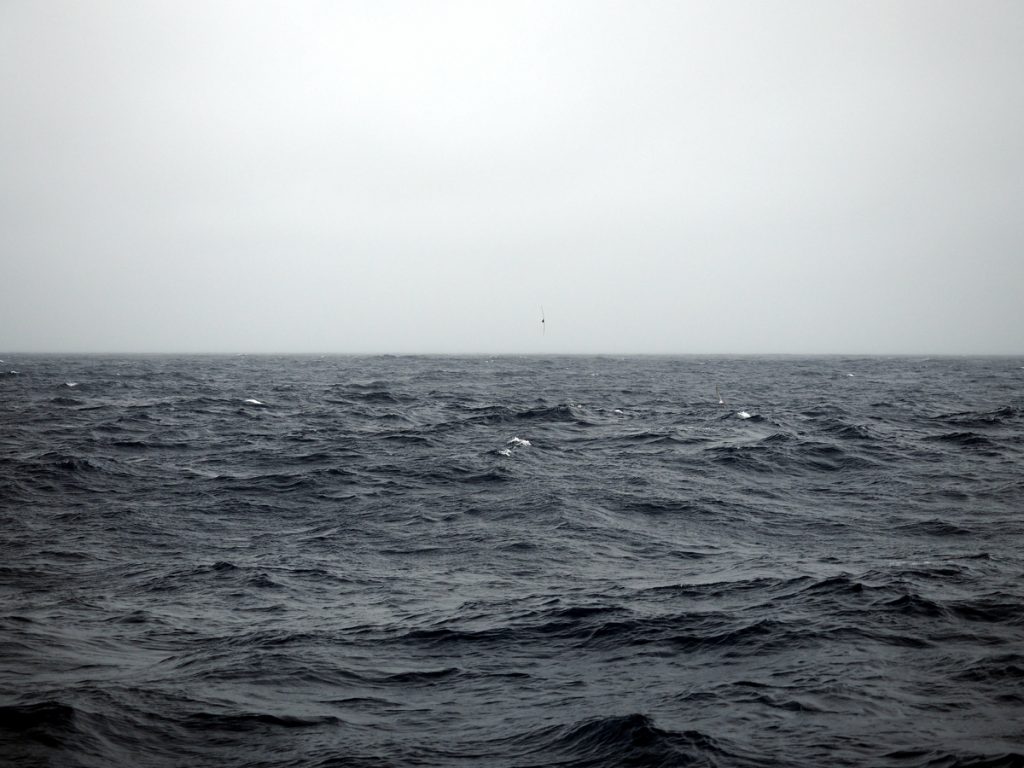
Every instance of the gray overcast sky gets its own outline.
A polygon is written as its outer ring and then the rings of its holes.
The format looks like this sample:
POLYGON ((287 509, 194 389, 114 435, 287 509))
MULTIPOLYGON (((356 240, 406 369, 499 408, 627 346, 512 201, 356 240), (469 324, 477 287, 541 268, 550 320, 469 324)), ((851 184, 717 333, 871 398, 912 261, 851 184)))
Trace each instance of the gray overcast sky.
POLYGON ((59 2, 5 0, 0 12, 0 351, 1023 353, 1024 345, 1024 3, 991 1, 545 2, 59 2))

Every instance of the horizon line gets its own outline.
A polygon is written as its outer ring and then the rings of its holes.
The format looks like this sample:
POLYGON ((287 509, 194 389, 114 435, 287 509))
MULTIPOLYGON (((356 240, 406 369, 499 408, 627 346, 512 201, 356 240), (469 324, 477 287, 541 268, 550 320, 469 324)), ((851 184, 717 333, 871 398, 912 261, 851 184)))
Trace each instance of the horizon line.
POLYGON ((0 361, 5 356, 119 356, 138 357, 153 356, 238 357, 243 356, 266 357, 512 357, 752 357, 898 357, 995 358, 1024 356, 1024 352, 932 352, 914 351, 888 352, 796 352, 774 351, 716 352, 590 351, 581 352, 565 351, 345 351, 142 351, 114 350, 68 351, 40 350, 26 351, 4 350, 0 352, 0 361))

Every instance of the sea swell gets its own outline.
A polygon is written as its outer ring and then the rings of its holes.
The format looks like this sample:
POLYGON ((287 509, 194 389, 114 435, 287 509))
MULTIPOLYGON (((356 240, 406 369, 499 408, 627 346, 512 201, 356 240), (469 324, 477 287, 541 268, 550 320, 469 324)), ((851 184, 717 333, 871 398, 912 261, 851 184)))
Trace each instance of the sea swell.
POLYGON ((802 358, 326 358, 24 357, 0 383, 0 525, 0 752, 11 766, 654 765, 759 766, 1022 766, 1022 674, 1021 397, 1021 369, 1013 361, 802 358))

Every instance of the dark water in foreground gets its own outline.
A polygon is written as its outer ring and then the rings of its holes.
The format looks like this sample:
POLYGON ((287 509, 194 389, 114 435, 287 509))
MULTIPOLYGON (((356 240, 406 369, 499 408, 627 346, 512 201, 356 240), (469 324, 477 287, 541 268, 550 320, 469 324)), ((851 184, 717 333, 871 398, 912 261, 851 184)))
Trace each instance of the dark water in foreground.
POLYGON ((18 766, 549 766, 1024 766, 1024 372, 1018 359, 514 358, 26 357, 4 358, 0 390, 0 763, 18 766))

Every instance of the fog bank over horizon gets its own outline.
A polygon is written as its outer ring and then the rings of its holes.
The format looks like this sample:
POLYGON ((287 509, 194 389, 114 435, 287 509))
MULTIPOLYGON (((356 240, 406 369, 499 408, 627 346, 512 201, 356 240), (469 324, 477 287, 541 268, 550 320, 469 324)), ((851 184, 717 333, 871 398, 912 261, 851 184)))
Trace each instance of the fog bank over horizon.
POLYGON ((51 2, 10 1, 0 5, 0 353, 533 353, 1024 355, 1024 4, 1011 2, 790 3, 454 2, 51 2))

